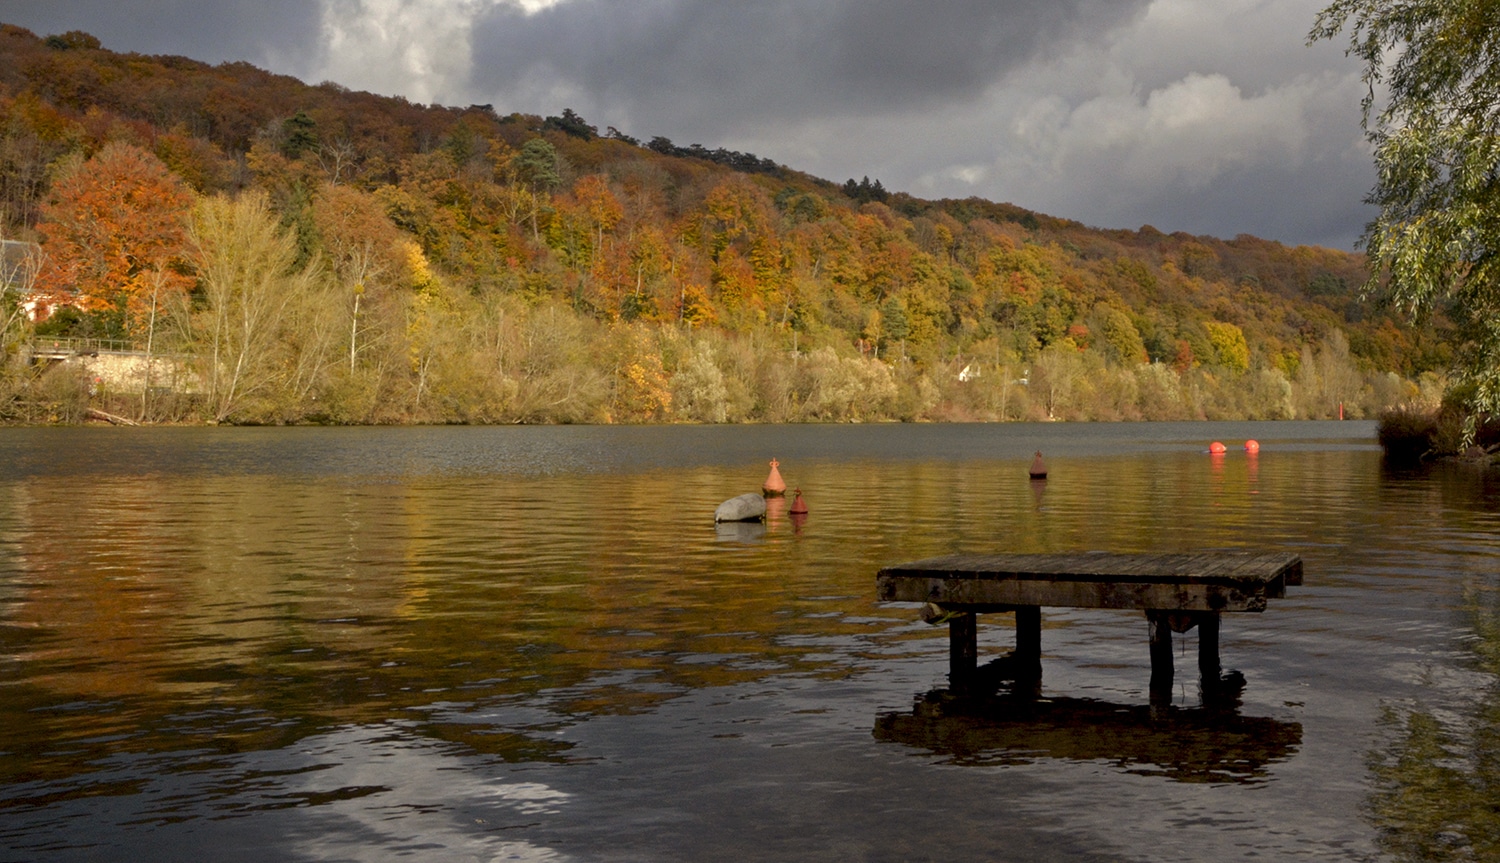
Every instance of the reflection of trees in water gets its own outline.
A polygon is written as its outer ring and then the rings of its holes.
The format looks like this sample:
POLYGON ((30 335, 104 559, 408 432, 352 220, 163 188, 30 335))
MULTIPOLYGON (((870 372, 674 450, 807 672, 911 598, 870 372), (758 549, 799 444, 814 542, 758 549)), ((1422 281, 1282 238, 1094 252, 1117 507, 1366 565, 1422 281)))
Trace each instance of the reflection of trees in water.
POLYGON ((1269 765, 1289 758, 1301 743, 1302 725, 1268 718, 1241 716, 1233 705, 1187 709, 1171 707, 1117 704, 1089 699, 1065 698, 1040 699, 1007 695, 967 700, 938 689, 920 698, 910 714, 886 714, 878 717, 873 736, 880 740, 902 743, 946 756, 947 763, 966 765, 1028 764, 1042 758, 1108 762, 1131 774, 1158 775, 1177 781, 1199 783, 1253 783, 1267 780, 1269 765))
MULTIPOLYGON (((882 564, 952 551, 992 549, 1000 539, 1017 553, 1098 547, 1144 551, 1167 535, 1183 547, 1223 542, 1253 524, 1259 536, 1305 522, 1308 473, 1359 478, 1369 473, 1330 460, 1371 460, 1369 453, 1323 453, 1263 463, 1255 475, 1243 459, 1229 459, 1210 483, 1197 453, 1161 459, 1100 459, 1052 480, 1041 507, 1021 465, 1001 461, 826 464, 800 475, 815 514, 802 525, 785 515, 726 537, 712 528, 711 512, 729 493, 759 484, 765 469, 691 469, 629 474, 568 474, 498 479, 484 474, 374 481, 360 474, 219 474, 165 470, 4 483, 0 491, 0 660, 11 658, 6 698, 0 699, 0 790, 23 775, 42 781, 88 774, 96 760, 121 753, 272 750, 330 729, 413 721, 416 731, 510 762, 570 758, 552 731, 580 717, 642 713, 684 693, 783 675, 846 676, 851 668, 946 655, 946 644, 911 625, 911 610, 873 607, 872 575, 882 564), (1266 505, 1243 505, 1258 488, 1266 505)), ((1369 498, 1368 487, 1351 481, 1321 484, 1320 511, 1347 512, 1369 498)), ((154 437, 143 453, 167 465, 194 452, 154 437)), ((1336 543, 1350 531, 1347 519, 1327 519, 1319 536, 1336 543)), ((251 450, 275 459, 301 459, 296 444, 251 450)), ((229 448, 254 444, 259 432, 219 432, 229 448)), ((364 432, 342 437, 357 448, 364 432)))
POLYGON ((1479 671, 1489 678, 1475 708, 1453 719, 1421 706, 1404 711, 1389 707, 1383 719, 1396 736, 1388 751, 1373 751, 1369 760, 1377 789, 1372 793, 1369 808, 1385 850, 1402 860, 1439 861, 1500 860, 1500 679, 1500 584, 1472 584, 1467 592, 1475 639, 1472 645, 1479 671))
MULTIPOLYGON (((0 700, 0 809, 10 782, 60 780, 92 770, 91 763, 122 753, 237 752, 280 748, 330 729, 393 723, 509 762, 566 759, 568 746, 549 737, 555 729, 582 716, 641 713, 690 690, 757 680, 776 673, 840 674, 829 660, 828 641, 864 636, 870 629, 868 599, 844 585, 845 568, 796 566, 775 545, 796 534, 786 515, 726 537, 713 531, 711 502, 687 506, 688 518, 662 504, 695 494, 678 475, 382 483, 253 476, 139 476, 27 484, 0 496, 0 579, 0 664, 12 659, 7 697, 0 700), (436 701, 472 708, 438 712, 428 710, 436 701)), ((702 497, 717 501, 724 482, 707 479, 702 497)))

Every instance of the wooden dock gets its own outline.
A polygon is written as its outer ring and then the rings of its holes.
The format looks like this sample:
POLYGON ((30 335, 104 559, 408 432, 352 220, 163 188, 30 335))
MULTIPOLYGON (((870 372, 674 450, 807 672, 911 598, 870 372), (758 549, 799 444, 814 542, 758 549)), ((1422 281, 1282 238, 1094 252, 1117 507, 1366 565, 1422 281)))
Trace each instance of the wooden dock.
POLYGON ((876 575, 879 600, 927 603, 926 614, 930 620, 946 620, 950 627, 950 684, 956 693, 977 688, 977 614, 1013 611, 1016 617, 1016 647, 1009 664, 1016 680, 1040 680, 1040 611, 1043 606, 1143 610, 1148 621, 1153 696, 1169 691, 1173 677, 1171 634, 1199 627, 1199 667, 1205 690, 1218 687, 1221 679, 1218 647, 1220 616, 1226 612, 1264 612, 1269 600, 1284 597, 1286 587, 1302 584, 1302 561, 1290 553, 1220 552, 1189 554, 1122 554, 1092 552, 1068 554, 949 555, 886 567, 876 575))

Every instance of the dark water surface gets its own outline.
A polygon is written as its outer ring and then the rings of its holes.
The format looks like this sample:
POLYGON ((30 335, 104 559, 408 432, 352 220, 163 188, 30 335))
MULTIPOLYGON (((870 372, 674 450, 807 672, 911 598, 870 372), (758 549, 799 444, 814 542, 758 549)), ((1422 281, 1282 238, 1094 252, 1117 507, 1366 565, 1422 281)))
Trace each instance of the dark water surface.
MULTIPOLYGON (((1462 793, 1484 782, 1449 763, 1482 746, 1494 689, 1482 610, 1500 579, 1500 480, 1463 464, 1399 474, 1383 468, 1370 423, 351 429, 0 429, 0 860, 607 860, 1378 860, 1416 816, 1383 803, 1406 779, 1370 765, 1413 746, 1406 719, 1430 715, 1444 736, 1432 760, 1462 793), (945 702, 947 631, 874 601, 874 572, 884 564, 955 551, 1188 551, 1235 548, 1301 553, 1307 581, 1263 614, 1225 616, 1221 656, 1248 679, 1238 706, 1205 710, 1191 674, 1181 673, 1172 707, 1148 708, 1146 622, 1137 612, 1044 610, 1042 702, 955 707, 945 702), (714 529, 716 503, 758 488, 773 455, 812 509, 800 526, 774 508, 769 526, 714 529), (1043 487, 1025 480, 1032 450, 1045 449, 1052 475, 1043 487), (1247 436, 1263 443, 1258 458, 1237 450, 1247 436), (1232 446, 1225 458, 1205 454, 1212 438, 1232 446)), ((1425 827, 1460 858, 1482 847, 1474 826, 1425 827)), ((1007 614, 981 618, 981 653, 1003 649, 1013 636, 1007 614)), ((1179 669, 1192 669, 1197 632, 1179 638, 1179 669)))

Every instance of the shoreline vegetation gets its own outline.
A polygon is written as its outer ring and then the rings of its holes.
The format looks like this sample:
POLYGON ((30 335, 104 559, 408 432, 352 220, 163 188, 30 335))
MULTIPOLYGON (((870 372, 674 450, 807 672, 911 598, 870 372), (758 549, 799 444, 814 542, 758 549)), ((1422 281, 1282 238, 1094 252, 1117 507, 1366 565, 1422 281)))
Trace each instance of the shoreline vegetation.
POLYGON ((1500 422, 1493 418, 1477 416, 1449 401, 1434 409, 1416 405, 1403 405, 1381 411, 1377 424, 1377 438, 1388 461, 1397 466, 1412 466, 1436 460, 1459 459, 1476 463, 1495 464, 1500 461, 1500 422))
POLYGON ((599 130, 568 109, 559 116, 501 115, 491 106, 428 106, 270 74, 249 65, 114 53, 84 32, 45 37, 0 24, 0 222, 6 261, 0 311, 0 424, 80 423, 103 414, 135 423, 336 424, 1191 420, 1373 418, 1388 410, 1437 411, 1454 353, 1451 327, 1441 314, 1415 326, 1358 297, 1367 269, 1362 255, 1240 236, 1230 240, 1154 230, 1105 230, 978 198, 932 201, 886 190, 877 179, 831 183, 750 154, 599 130), (99 340, 119 349, 53 350, 99 340))

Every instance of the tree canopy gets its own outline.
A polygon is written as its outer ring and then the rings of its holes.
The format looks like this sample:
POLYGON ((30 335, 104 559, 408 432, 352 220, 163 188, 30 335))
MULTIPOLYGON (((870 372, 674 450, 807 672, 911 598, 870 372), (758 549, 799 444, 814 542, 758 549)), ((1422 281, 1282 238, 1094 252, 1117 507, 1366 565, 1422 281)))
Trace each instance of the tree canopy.
POLYGON ((77 394, 22 362, 18 339, 0 344, 0 419, 77 416, 76 404, 119 396, 145 415, 237 422, 470 422, 843 421, 889 419, 1158 419, 1368 416, 1392 403, 1435 402, 1450 355, 1442 309, 1414 327, 1354 300, 1366 266, 1362 255, 1240 236, 1230 240, 1155 230, 1103 230, 981 198, 923 200, 868 178, 837 184, 747 153, 596 129, 571 109, 551 118, 410 102, 272 75, 240 62, 210 66, 182 58, 115 54, 80 36, 49 40, 0 23, 0 235, 32 244, 51 264, 43 287, 71 305, 34 328, 36 335, 140 337, 197 381, 169 397, 141 397, 157 383, 113 383, 77 394))
POLYGON ((47 242, 47 263, 40 275, 40 288, 58 298, 75 292, 85 309, 112 311, 122 316, 123 335, 140 329, 151 308, 171 293, 185 293, 193 283, 177 266, 185 251, 186 215, 192 202, 185 185, 154 156, 130 144, 112 143, 57 181, 43 209, 44 220, 39 227, 47 242))
POLYGON ((1365 291, 1417 318, 1444 311, 1458 324, 1461 336, 1456 367, 1461 396, 1473 410, 1500 413, 1500 25, 1500 3, 1495 0, 1338 0, 1320 12, 1309 41, 1327 40, 1348 33, 1348 53, 1364 62, 1363 78, 1370 88, 1364 103, 1364 127, 1373 146, 1378 180, 1367 200, 1380 209, 1362 237, 1372 272, 1365 291))

